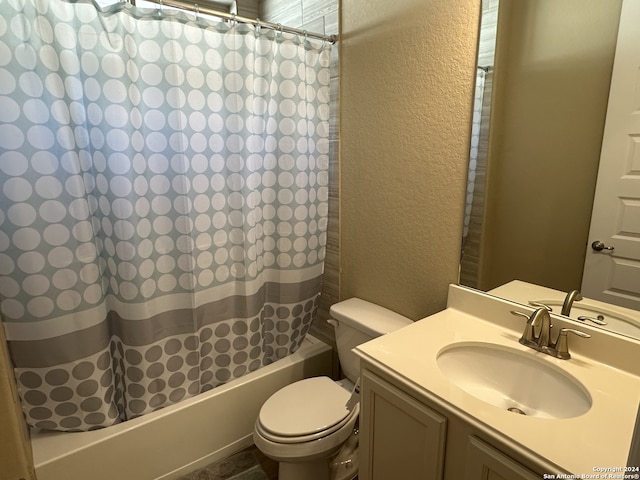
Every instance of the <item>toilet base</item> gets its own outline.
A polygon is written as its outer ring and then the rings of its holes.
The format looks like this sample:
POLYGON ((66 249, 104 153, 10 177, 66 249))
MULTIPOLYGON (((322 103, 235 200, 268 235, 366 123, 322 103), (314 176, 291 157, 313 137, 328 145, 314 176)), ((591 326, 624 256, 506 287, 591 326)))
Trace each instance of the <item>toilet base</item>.
POLYGON ((327 458, 320 459, 306 462, 295 463, 279 462, 278 480, 330 480, 330 472, 327 458))

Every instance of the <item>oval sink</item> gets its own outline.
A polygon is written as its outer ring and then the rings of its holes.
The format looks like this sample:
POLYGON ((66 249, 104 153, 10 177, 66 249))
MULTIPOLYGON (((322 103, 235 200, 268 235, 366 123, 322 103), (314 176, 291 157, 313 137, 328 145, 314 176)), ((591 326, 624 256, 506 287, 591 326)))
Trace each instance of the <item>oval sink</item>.
POLYGON ((485 402, 502 409, 530 416, 542 418, 569 418, 582 415, 590 409, 592 402, 589 394, 579 381, 556 366, 538 359, 535 354, 488 343, 458 343, 444 348, 438 353, 437 360, 438 366, 451 382, 469 394, 485 402))

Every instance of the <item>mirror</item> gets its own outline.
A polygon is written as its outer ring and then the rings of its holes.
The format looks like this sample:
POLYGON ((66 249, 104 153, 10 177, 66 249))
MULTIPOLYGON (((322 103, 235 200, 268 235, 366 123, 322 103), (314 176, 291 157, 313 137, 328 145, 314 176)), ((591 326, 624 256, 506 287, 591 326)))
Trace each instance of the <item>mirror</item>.
MULTIPOLYGON (((589 227, 606 113, 622 0, 484 0, 478 63, 477 92, 474 120, 460 277, 461 284, 488 291, 515 279, 565 292, 580 288, 588 240, 589 227)), ((640 313, 631 312, 640 324, 640 313)))

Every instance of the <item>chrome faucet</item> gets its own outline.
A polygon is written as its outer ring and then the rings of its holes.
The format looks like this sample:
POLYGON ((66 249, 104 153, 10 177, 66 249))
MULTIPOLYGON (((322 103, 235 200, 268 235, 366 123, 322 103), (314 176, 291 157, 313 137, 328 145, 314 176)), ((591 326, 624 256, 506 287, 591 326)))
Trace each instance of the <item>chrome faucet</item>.
POLYGON ((561 315, 569 316, 574 301, 580 301, 584 299, 578 290, 573 290, 568 292, 565 298, 561 311, 561 315))
POLYGON ((550 343, 551 321, 549 311, 544 308, 537 308, 530 316, 525 313, 517 311, 511 311, 512 314, 522 316, 528 319, 522 336, 518 342, 522 344, 540 351, 548 347, 550 343))
POLYGON ((523 312, 515 311, 511 311, 512 314, 527 318, 527 323, 524 331, 519 341, 521 344, 560 359, 570 359, 570 354, 568 348, 568 343, 567 334, 571 333, 584 338, 590 338, 590 335, 579 330, 568 328, 561 328, 555 341, 551 340, 552 325, 548 309, 542 307, 537 309, 530 315, 523 312))

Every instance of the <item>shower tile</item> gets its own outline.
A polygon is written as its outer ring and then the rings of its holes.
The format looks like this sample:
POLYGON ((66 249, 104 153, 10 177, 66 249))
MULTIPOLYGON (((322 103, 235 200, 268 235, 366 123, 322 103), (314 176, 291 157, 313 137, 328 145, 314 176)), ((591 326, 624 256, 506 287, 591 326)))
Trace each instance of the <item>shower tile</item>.
POLYGON ((307 22, 303 23, 302 28, 304 30, 311 32, 325 34, 325 23, 323 17, 318 17, 320 18, 315 18, 307 22))

